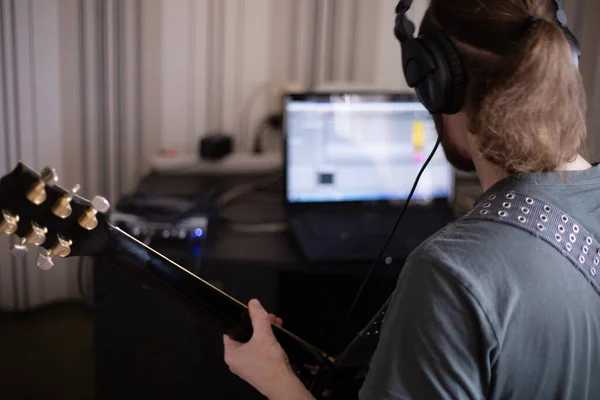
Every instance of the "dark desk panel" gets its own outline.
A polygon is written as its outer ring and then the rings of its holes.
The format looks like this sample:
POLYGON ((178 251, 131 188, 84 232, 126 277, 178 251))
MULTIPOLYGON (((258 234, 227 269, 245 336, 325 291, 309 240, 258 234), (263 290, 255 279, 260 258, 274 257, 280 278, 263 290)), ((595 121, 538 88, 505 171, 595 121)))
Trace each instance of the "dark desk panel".
MULTIPOLYGON (((97 261, 94 273, 95 297, 98 303, 95 325, 97 399, 139 398, 152 399, 246 399, 261 398, 253 389, 230 373, 224 363, 221 334, 193 317, 183 308, 138 282, 113 266, 97 261)), ((307 264, 299 253, 294 241, 287 232, 275 234, 246 234, 229 231, 227 222, 220 221, 209 228, 210 241, 201 248, 201 260, 196 259, 189 249, 173 247, 155 247, 159 251, 244 302, 257 296, 268 309, 283 317, 287 328, 319 347, 332 352, 342 347, 370 318, 393 290, 404 259, 398 257, 391 266, 380 263, 357 308, 356 316, 338 343, 332 341, 368 268, 369 263, 307 264)), ((140 184, 140 191, 191 197, 200 191, 223 190, 233 183, 243 182, 248 177, 196 177, 152 176, 140 184)), ((277 200, 277 192, 244 198, 227 209, 226 218, 249 222, 281 220, 284 216, 282 203, 277 200)), ((407 254, 423 239, 411 234, 410 226, 423 220, 418 214, 410 215, 410 209, 399 236, 407 254)))

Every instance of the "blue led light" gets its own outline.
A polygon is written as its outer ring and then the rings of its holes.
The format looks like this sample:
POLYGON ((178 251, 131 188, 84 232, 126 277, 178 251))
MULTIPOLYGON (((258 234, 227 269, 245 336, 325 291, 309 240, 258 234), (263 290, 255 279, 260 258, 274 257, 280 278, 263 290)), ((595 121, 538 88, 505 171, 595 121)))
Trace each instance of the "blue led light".
POLYGON ((203 232, 204 233, 202 229, 201 228, 197 228, 194 230, 194 234, 196 237, 200 237, 203 236, 203 232))

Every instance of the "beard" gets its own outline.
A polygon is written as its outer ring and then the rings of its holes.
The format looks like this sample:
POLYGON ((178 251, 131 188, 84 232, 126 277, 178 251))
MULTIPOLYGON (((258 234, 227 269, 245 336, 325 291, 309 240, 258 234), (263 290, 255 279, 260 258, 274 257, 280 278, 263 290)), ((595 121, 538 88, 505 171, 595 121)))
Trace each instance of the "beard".
POLYGON ((441 115, 437 114, 432 116, 433 118, 438 135, 439 135, 441 144, 448 162, 455 168, 461 171, 468 172, 473 172, 476 170, 472 158, 462 149, 458 145, 452 141, 450 137, 442 131, 442 126, 441 115))

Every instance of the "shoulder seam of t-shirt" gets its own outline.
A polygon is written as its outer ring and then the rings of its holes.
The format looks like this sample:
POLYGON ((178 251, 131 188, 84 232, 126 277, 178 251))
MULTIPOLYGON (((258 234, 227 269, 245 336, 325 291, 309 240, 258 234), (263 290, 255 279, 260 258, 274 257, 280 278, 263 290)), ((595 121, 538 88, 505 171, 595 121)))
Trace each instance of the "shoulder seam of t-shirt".
POLYGON ((552 179, 546 176, 536 177, 526 175, 520 176, 514 176, 514 175, 505 178, 497 182, 479 196, 475 202, 477 205, 487 194, 499 191, 514 190, 521 190, 528 194, 529 190, 526 188, 537 187, 550 187, 557 188, 562 187, 567 188, 592 186, 600 184, 600 176, 593 176, 582 179, 580 178, 576 181, 572 182, 560 180, 557 178, 552 179))
POLYGON ((479 298, 475 295, 470 287, 457 275, 449 268, 445 267, 444 265, 440 264, 438 260, 429 256, 429 252, 426 251, 431 244, 428 243, 423 249, 425 251, 419 255, 422 260, 428 263, 433 267, 440 271, 445 272, 449 276, 453 278, 458 284, 465 289, 468 293, 475 301, 485 316, 486 320, 490 327, 496 341, 496 345, 500 343, 496 328, 493 323, 486 309, 481 302, 479 298))
POLYGON ((600 177, 595 177, 586 180, 582 180, 577 182, 537 182, 532 180, 516 181, 510 181, 505 184, 511 184, 525 186, 529 185, 530 186, 563 186, 567 187, 582 186, 597 185, 600 181, 600 177))
MULTIPOLYGON (((521 175, 513 175, 502 179, 492 186, 489 190, 498 190, 498 186, 509 185, 522 185, 545 186, 570 186, 599 184, 600 176, 578 177, 573 181, 568 181, 568 177, 561 177, 545 175, 539 176, 535 176, 535 174, 523 174, 521 175)), ((577 172, 579 171, 561 171, 561 172, 570 173, 577 172)), ((560 172, 555 172, 553 173, 544 173, 547 174, 559 174, 560 172)), ((583 172, 591 172, 591 170, 584 170, 583 172)))

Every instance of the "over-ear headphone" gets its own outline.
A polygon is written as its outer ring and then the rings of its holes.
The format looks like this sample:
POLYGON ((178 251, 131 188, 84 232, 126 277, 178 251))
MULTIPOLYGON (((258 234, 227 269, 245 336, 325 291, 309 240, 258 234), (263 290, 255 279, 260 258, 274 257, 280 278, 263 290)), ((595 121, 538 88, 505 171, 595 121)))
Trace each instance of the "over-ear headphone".
MULTIPOLYGON (((440 30, 432 34, 414 36, 415 26, 408 18, 406 14, 412 5, 412 0, 400 0, 396 8, 396 16, 394 34, 401 43, 402 53, 402 62, 404 74, 409 87, 414 88, 420 101, 433 114, 455 114, 462 108, 466 82, 464 70, 458 53, 454 45, 448 36, 440 30)), ((557 10, 556 17, 559 24, 570 42, 575 64, 577 65, 581 53, 579 44, 575 36, 569 29, 567 25, 567 16, 559 0, 554 0, 557 10)))
POLYGON ((568 19, 566 13, 563 8, 560 0, 554 0, 555 5, 557 10, 556 14, 556 18, 559 24, 568 40, 570 44, 573 57, 573 61, 576 66, 579 67, 579 61, 581 54, 581 48, 579 42, 577 38, 571 31, 568 27, 568 19))

